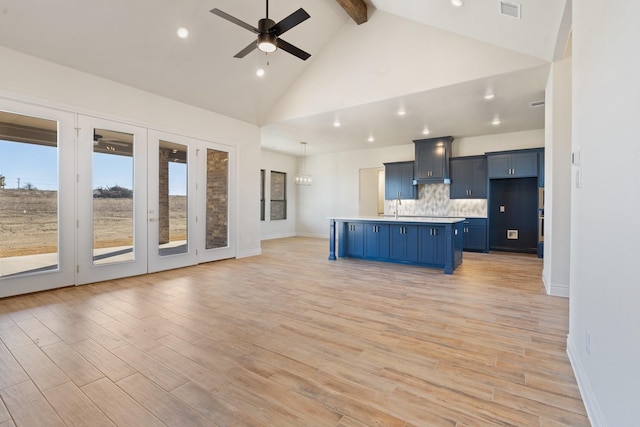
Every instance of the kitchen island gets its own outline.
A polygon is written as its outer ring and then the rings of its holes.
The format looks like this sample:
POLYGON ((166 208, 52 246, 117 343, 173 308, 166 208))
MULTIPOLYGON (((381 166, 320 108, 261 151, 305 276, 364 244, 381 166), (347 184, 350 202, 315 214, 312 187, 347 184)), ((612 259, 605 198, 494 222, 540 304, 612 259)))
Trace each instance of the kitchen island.
POLYGON ((463 238, 463 228, 464 218, 436 217, 401 217, 330 217, 330 237, 329 260, 335 260, 339 257, 343 257, 417 265, 443 269, 445 274, 451 274, 462 262, 463 238), (338 249, 336 257, 336 231, 338 235, 338 249))

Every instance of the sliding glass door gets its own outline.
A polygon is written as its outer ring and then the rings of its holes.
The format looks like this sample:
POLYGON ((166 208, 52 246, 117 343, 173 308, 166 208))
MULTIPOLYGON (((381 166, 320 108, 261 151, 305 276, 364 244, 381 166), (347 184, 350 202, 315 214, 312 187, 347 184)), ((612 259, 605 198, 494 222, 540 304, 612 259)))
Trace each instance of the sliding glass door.
POLYGON ((0 297, 37 291, 74 284, 74 159, 74 114, 0 99, 0 297))

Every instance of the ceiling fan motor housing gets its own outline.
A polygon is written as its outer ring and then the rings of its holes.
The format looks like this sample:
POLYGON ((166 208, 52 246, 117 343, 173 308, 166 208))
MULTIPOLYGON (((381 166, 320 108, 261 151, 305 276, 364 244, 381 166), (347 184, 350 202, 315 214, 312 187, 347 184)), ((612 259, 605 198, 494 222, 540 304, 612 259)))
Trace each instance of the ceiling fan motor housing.
POLYGON ((258 28, 260 32, 257 39, 257 46, 259 50, 269 53, 274 52, 277 48, 277 37, 269 32, 269 29, 275 25, 275 22, 272 20, 267 18, 259 19, 258 28))

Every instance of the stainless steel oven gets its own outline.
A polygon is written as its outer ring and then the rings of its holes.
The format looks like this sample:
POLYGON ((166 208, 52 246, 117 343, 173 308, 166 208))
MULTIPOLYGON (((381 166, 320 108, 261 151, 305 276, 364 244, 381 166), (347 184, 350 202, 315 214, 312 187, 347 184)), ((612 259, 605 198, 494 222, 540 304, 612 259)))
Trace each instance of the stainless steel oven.
POLYGON ((544 208, 544 187, 539 187, 538 196, 538 208, 539 210, 543 210, 544 208))

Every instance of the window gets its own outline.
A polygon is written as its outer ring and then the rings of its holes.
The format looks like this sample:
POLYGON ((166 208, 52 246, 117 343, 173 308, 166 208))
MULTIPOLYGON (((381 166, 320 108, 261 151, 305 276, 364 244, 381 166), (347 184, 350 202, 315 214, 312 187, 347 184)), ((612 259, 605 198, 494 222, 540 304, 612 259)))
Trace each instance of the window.
POLYGON ((281 172, 271 171, 270 212, 270 220, 284 220, 287 218, 286 213, 286 173, 281 172))
POLYGON ((265 221, 265 184, 266 172, 263 168, 260 171, 261 180, 260 189, 260 219, 261 221, 265 221))

